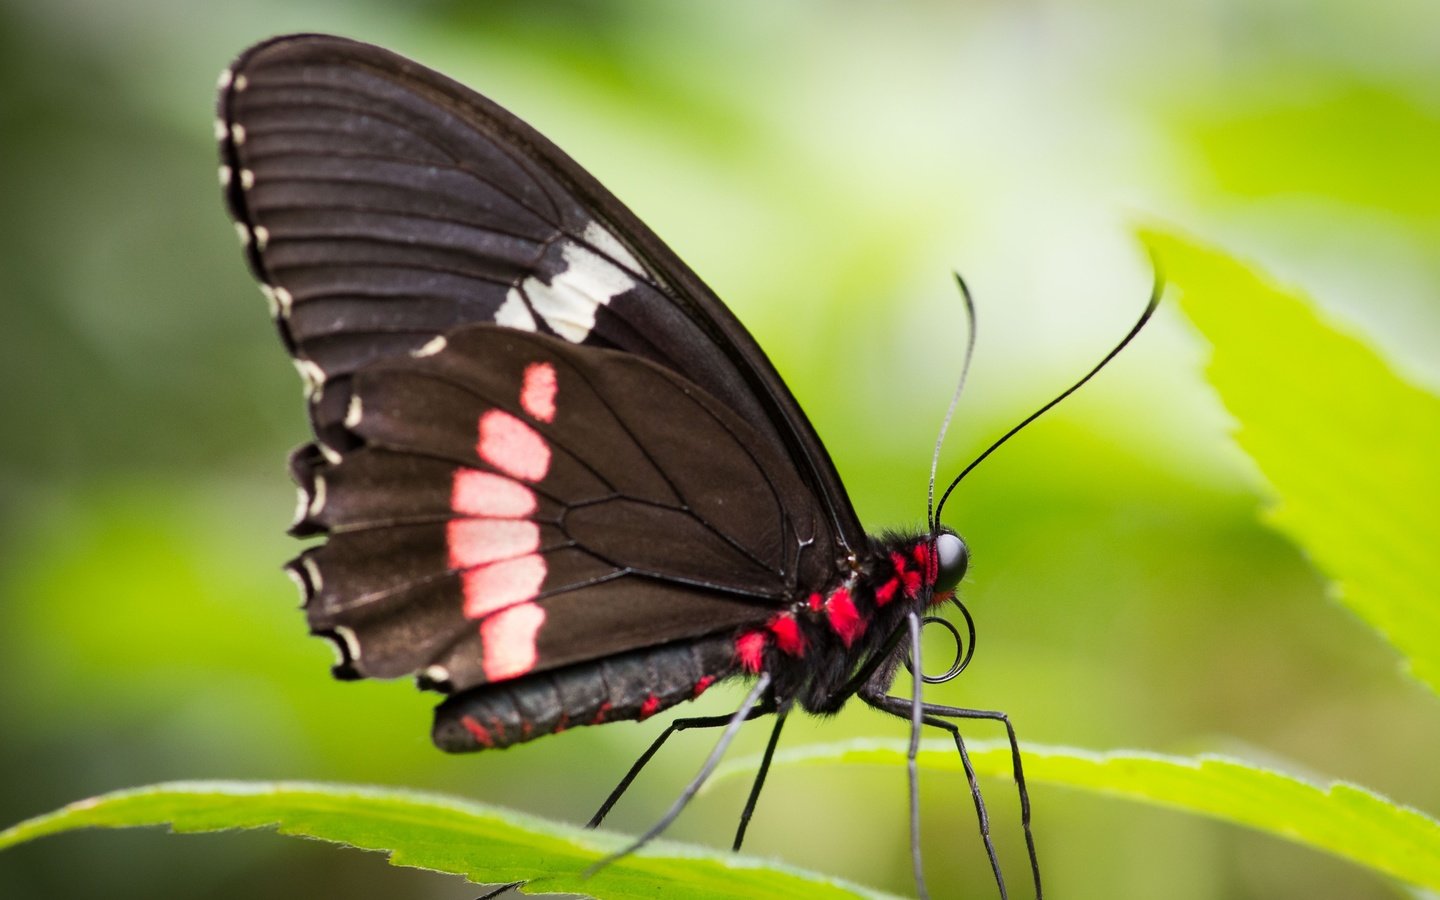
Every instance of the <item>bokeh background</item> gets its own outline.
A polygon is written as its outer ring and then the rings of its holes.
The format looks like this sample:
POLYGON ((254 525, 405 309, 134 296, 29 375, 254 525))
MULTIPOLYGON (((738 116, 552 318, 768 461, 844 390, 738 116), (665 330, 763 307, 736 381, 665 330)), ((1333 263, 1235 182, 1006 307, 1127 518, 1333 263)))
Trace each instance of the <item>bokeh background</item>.
MULTIPOLYGON (((211 129, 214 76, 244 45, 279 32, 321 29, 391 46, 486 92, 550 135, 625 200, 724 296, 771 354, 825 438, 866 522, 877 528, 922 522, 931 443, 956 377, 964 331, 950 270, 961 270, 979 298, 979 355, 940 468, 952 474, 992 438, 1086 370, 1128 326, 1149 292, 1150 267, 1131 235, 1137 222, 1170 222, 1307 287, 1330 316, 1379 345, 1412 380, 1440 384, 1440 6, 1404 0, 1177 0, 644 3, 7 0, 0 8, 0 750, 0 819, 6 824, 97 792, 184 777, 348 780, 443 790, 572 822, 583 822, 662 722, 583 729, 507 752, 447 758, 428 743, 431 700, 406 683, 337 684, 327 676, 330 648, 308 637, 281 565, 298 547, 283 535, 293 503, 283 458, 305 435, 301 395, 221 210, 211 129)), ((975 553, 965 591, 982 633, 976 663, 932 698, 1011 712, 1025 741, 1186 753, 1220 749, 1317 777, 1348 778, 1433 813, 1440 811, 1440 719, 1433 698, 1399 673, 1393 653, 1332 601, 1300 552, 1261 524, 1265 485, 1226 437, 1228 421, 1200 378, 1205 349, 1171 308, 1101 378, 975 472, 948 510, 975 553)), ((1383 898, 1397 891, 1357 868, 1277 840, 1183 815, 1041 786, 1033 789, 1042 859, 1054 897, 1383 898)), ((474 897, 458 879, 389 868, 380 858, 262 834, 172 837, 154 831, 61 836, 0 854, 0 894, 8 898, 474 897)), ((748 839, 753 852, 907 893, 904 772, 824 770, 773 775, 748 839)), ((992 896, 963 781, 925 783, 926 860, 936 896, 992 896)), ((714 736, 677 738, 610 820, 629 830, 648 825, 692 772, 714 736)), ((670 836, 726 846, 747 785, 735 781, 698 799, 670 836)), ((827 723, 791 721, 785 744, 903 733, 903 726, 858 707, 827 723)), ((1001 850, 1023 894, 1023 850, 1008 787, 989 785, 1001 850)), ((740 693, 714 690, 701 709, 730 709, 740 693)), ((763 743, 763 724, 743 736, 740 753, 763 743)))

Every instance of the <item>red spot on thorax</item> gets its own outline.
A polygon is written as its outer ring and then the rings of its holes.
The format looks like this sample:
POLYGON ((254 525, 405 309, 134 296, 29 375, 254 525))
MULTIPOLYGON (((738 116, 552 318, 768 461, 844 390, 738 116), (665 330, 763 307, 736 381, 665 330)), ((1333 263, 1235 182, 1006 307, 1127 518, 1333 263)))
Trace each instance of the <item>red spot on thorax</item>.
POLYGON ((805 639, 797 621, 791 613, 782 613, 773 617, 767 624, 768 629, 775 635, 777 645, 782 652, 792 656, 802 656, 805 650, 805 639))
POLYGON ((898 552, 891 550, 890 557, 896 571, 896 576, 904 587, 905 594, 912 599, 918 595, 921 583, 921 572, 909 570, 906 558, 898 552))
POLYGON ((541 481, 548 471, 552 452, 544 438, 529 425, 511 414, 499 409, 490 409, 481 415, 479 422, 479 437, 476 448, 479 457, 500 471, 515 478, 533 482, 541 481))
POLYGON ((472 717, 467 715, 461 717, 460 722, 481 747, 492 748, 494 744, 493 736, 485 727, 472 717))
POLYGON ((646 698, 641 705, 638 716, 638 720, 643 721, 656 713, 660 708, 660 700, 655 694, 651 693, 646 698))
POLYGON ((738 636, 735 645, 737 658, 745 670, 752 673, 759 673, 763 660, 763 654, 767 641, 765 633, 760 631, 750 631, 738 636))
POLYGON ((693 690, 692 697, 698 697, 713 684, 716 680, 715 676, 706 675, 700 678, 696 683, 693 690))
POLYGON ((899 580, 896 578, 892 578, 878 587, 875 592, 876 603, 878 607, 883 607, 892 601, 899 588, 899 580))
POLYGON ((524 372, 520 401, 525 412, 533 418, 547 423, 553 421, 556 409, 555 398, 557 387, 556 373, 553 365, 547 362, 537 362, 527 366, 524 372))
POLYGON ((850 647, 854 640, 865 631, 866 625, 854 603, 847 588, 840 586, 829 596, 826 606, 827 618, 832 628, 841 639, 845 647, 850 647))
POLYGON ((916 545, 914 552, 915 559, 924 574, 925 584, 929 586, 934 585, 938 579, 939 569, 939 557, 928 540, 916 545))
POLYGON ((809 609, 813 612, 820 612, 824 605, 824 599, 820 593, 814 591, 808 599, 808 603, 809 609))

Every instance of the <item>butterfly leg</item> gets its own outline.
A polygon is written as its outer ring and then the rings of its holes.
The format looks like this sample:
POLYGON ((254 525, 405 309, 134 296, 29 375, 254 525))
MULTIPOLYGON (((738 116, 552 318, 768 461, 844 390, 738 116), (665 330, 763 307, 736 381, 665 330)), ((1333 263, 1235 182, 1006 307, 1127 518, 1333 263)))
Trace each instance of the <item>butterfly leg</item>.
MULTIPOLYGON (((979 719, 1000 721, 1005 725, 1012 758, 1012 767, 1020 800, 1021 820, 1031 867, 1036 900, 1044 900, 1039 865, 1031 823, 1031 808, 1015 731, 1007 715, 1003 712, 954 707, 926 703, 921 705, 924 724, 948 731, 956 743, 976 807, 982 836, 1002 897, 1007 895, 997 856, 989 831, 988 817, 975 773, 957 725, 942 719, 979 719)), ((874 708, 900 718, 911 719, 912 699, 890 695, 867 687, 857 692, 863 701, 874 708)))
POLYGON ((762 758, 761 763, 740 819, 732 850, 736 852, 740 850, 749 823, 770 767, 780 734, 788 712, 779 712, 762 758))
MULTIPOLYGON (((739 708, 725 723, 725 729, 698 773, 686 786, 667 812, 647 831, 622 850, 605 857, 587 869, 587 874, 592 874, 607 865, 641 848, 661 833, 675 820, 713 772, 745 721, 756 716, 775 711, 773 700, 765 696, 770 686, 771 676, 763 671, 758 677, 756 683, 739 708)), ((632 768, 632 775, 638 772, 638 767, 646 758, 642 757, 641 763, 632 768)), ((656 750, 662 741, 657 741, 651 748, 656 750)))
MULTIPOLYGON (((597 828, 638 776, 641 771, 656 754, 667 740, 676 732, 693 729, 722 727, 730 723, 734 715, 683 718, 673 720, 636 761, 585 827, 590 829, 597 828)), ((774 702, 767 700, 750 709, 744 720, 756 718, 776 712, 774 702)))

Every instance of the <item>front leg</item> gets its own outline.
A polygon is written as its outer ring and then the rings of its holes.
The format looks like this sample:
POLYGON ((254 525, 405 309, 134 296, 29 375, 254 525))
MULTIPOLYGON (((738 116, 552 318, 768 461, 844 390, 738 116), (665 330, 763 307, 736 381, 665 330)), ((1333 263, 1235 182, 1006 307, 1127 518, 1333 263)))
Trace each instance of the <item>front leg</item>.
MULTIPOLYGON (((1043 894, 1037 852, 1031 824, 1031 807, 1023 771, 1017 736, 1008 715, 1002 712, 922 703, 923 724, 949 731, 956 744, 976 808, 983 841, 1003 899, 1007 895, 997 856, 989 831, 988 815, 971 761, 958 727, 952 722, 945 722, 944 718, 998 720, 1005 726, 1012 757, 1012 767, 1020 802, 1022 827, 1025 837, 1035 891, 1036 900, 1042 900, 1043 894)), ((887 694, 886 688, 867 684, 857 693, 864 703, 880 711, 908 721, 912 718, 913 704, 911 699, 887 694)))

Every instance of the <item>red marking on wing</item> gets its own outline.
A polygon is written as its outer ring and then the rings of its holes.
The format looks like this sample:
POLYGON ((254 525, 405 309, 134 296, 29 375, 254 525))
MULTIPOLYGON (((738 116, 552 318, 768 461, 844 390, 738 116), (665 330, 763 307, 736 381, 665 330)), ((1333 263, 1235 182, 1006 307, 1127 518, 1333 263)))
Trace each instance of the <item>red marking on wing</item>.
POLYGON ((847 649, 866 629, 866 623, 861 617, 847 589, 841 586, 829 597, 826 607, 827 618, 832 628, 841 639, 847 649))
POLYGON ((454 475, 450 507, 458 514, 495 518, 522 518, 534 512, 537 504, 535 494, 527 487, 504 476, 481 470, 466 468, 457 468, 454 475))
POLYGON ((782 613, 773 617, 766 625, 775 636, 777 645, 782 652, 797 657, 803 655, 805 648, 805 639, 795 618, 790 613, 782 613))
POLYGON ((507 608, 531 599, 537 594, 546 574, 546 566, 542 556, 532 553, 518 558, 496 562, 466 571, 462 574, 463 612, 469 618, 480 618, 490 613, 507 608))
POLYGON ((493 738, 490 732, 473 717, 467 715, 461 717, 460 721, 462 725, 481 746, 489 748, 494 746, 493 738))
POLYGON ((543 479, 548 470, 551 451, 544 438, 525 422, 503 410, 493 409, 486 411, 479 420, 479 438, 476 449, 480 458, 504 473, 526 481, 537 482, 543 479))
POLYGON ((763 660, 763 654, 767 641, 766 635, 760 631, 750 631, 739 636, 736 641, 736 656, 745 670, 757 674, 761 668, 763 660))
POLYGON ((643 721, 656 713, 660 708, 660 700, 654 693, 650 693, 643 702, 638 715, 638 721, 643 721))
POLYGON ((483 667, 487 680, 498 681, 521 675, 533 668, 537 659, 536 634, 546 618, 545 610, 533 603, 523 603, 502 610, 484 619, 480 626, 483 656, 483 667))
POLYGON ((520 398, 521 406, 531 417, 544 422, 552 422, 556 411, 555 398, 557 387, 556 373, 553 365, 547 362, 533 363, 526 367, 520 398))
POLYGON ((447 543, 450 567, 457 569, 466 569, 501 560, 506 560, 530 554, 539 549, 540 539, 539 526, 529 521, 510 519, 481 519, 454 519, 447 524, 447 543))
POLYGON ((706 691, 710 686, 714 684, 716 680, 715 676, 706 675, 700 678, 696 683, 693 690, 692 697, 698 697, 706 691))
POLYGON ((891 602, 899 588, 899 579, 892 578, 878 587, 875 591, 876 605, 882 607, 891 602))

